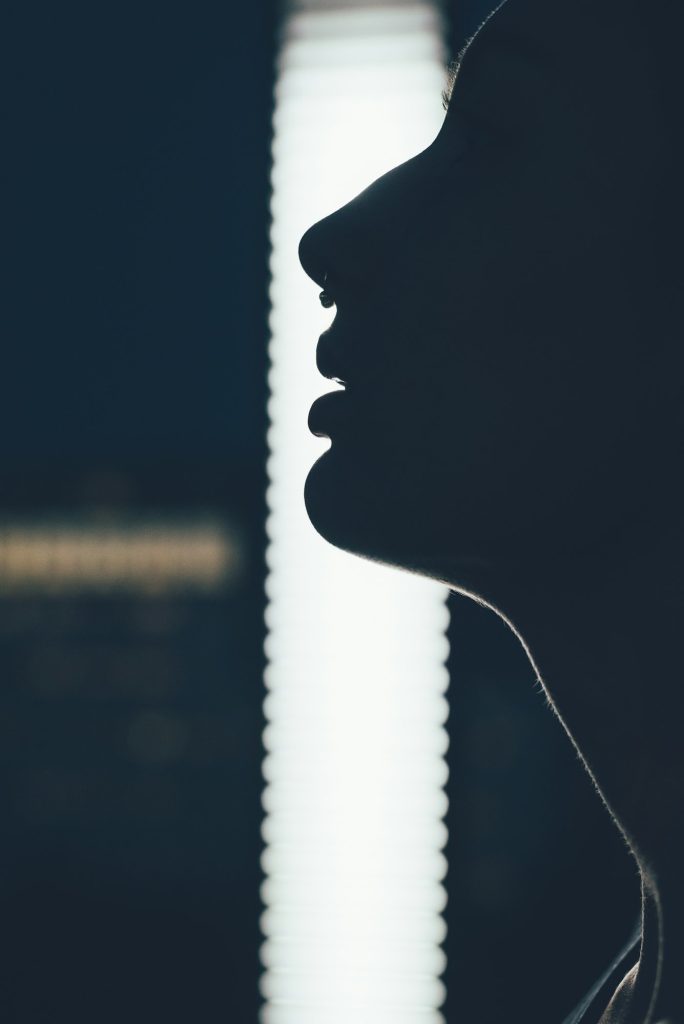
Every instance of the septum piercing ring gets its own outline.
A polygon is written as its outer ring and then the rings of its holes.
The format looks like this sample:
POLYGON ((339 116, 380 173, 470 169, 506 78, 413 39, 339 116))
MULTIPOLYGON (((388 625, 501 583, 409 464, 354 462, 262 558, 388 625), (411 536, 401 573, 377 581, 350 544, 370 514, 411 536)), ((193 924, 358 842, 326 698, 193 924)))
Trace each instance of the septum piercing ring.
POLYGON ((330 308, 335 304, 335 300, 328 293, 325 289, 326 284, 328 276, 327 271, 324 276, 323 282, 323 286, 324 290, 320 292, 319 297, 321 304, 324 308, 330 308))

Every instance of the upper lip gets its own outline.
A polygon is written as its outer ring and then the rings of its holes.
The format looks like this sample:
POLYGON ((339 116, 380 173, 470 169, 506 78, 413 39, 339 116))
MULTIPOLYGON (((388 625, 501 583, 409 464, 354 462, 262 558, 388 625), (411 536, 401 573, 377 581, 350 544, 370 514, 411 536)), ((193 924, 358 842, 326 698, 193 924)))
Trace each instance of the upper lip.
POLYGON ((345 360, 344 352, 340 345, 333 325, 320 336, 316 349, 316 363, 318 371, 325 377, 345 385, 349 385, 349 377, 348 370, 345 360))

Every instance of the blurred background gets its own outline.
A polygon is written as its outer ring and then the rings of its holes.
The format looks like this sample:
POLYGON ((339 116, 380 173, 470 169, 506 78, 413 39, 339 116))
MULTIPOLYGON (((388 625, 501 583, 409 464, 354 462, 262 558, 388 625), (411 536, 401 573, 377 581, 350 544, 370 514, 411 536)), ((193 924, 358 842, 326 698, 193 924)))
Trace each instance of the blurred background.
MULTIPOLYGON (((0 1007, 6 1024, 165 1021, 256 1021, 259 1007, 263 757, 265 640, 271 188, 274 99, 282 25, 294 6, 270 1, 183 4, 123 1, 115 4, 13 5, 6 16, 9 81, 5 136, 2 429, 4 459, 0 483, 0 935, 0 1007)), ((446 1020, 560 1022, 623 943, 638 914, 638 887, 633 865, 538 687, 520 646, 504 625, 476 604, 451 596, 448 781, 446 1020)), ((483 0, 439 4, 446 56, 454 56, 492 6, 483 0)))

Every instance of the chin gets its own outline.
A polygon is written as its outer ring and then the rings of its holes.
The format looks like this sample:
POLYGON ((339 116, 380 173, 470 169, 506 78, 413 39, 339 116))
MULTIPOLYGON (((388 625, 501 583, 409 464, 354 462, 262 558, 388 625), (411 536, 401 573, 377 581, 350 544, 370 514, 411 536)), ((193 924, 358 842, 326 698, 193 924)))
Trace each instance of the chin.
MULTIPOLYGON (((446 566, 453 567, 453 560, 444 555, 445 545, 439 541, 440 532, 434 516, 425 515, 432 503, 419 486, 402 492, 396 482, 383 473, 382 464, 365 468, 356 460, 347 460, 334 445, 313 464, 305 482, 304 499, 307 514, 317 533, 332 545, 346 552, 383 565, 446 583, 446 566), (427 524, 428 534, 421 535, 420 523, 427 524), (414 500, 416 494, 421 494, 419 506, 414 500)), ((453 543, 453 529, 449 537, 453 543)))
POLYGON ((355 461, 346 460, 333 445, 312 466, 306 479, 304 490, 304 503, 310 520, 317 533, 335 547, 363 558, 395 567, 405 567, 405 542, 400 525, 403 518, 396 502, 388 501, 389 490, 379 484, 379 474, 366 470, 355 461))
POLYGON ((426 490, 416 481, 414 486, 400 489, 399 480, 390 478, 380 461, 364 468, 360 459, 346 459, 334 443, 312 466, 305 481, 304 500, 307 513, 316 532, 329 543, 341 550, 373 562, 436 581, 478 601, 491 597, 497 588, 491 586, 496 575, 490 551, 485 554, 473 531, 451 509, 440 518, 438 510, 446 508, 443 496, 426 490))

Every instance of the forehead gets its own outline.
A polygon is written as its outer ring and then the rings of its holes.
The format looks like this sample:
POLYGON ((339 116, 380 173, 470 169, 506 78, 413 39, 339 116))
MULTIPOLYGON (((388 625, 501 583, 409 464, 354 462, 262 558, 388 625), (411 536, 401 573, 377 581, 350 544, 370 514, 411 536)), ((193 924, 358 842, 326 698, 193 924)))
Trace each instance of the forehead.
POLYGON ((624 16, 612 18, 614 0, 594 1, 591 13, 582 0, 549 4, 546 0, 507 0, 483 25, 462 55, 459 66, 452 70, 448 87, 450 98, 445 131, 464 126, 476 151, 487 150, 500 165, 501 175, 527 169, 533 175, 536 168, 554 177, 558 186, 577 187, 606 204, 606 215, 618 216, 619 203, 633 216, 639 196, 650 186, 662 191, 663 169, 672 163, 673 138, 681 136, 681 125, 668 123, 668 102, 662 73, 653 69, 659 51, 656 43, 644 54, 643 25, 631 16, 632 6, 626 3, 624 16))
POLYGON ((625 123, 624 111, 644 92, 655 98, 644 79, 658 47, 652 38, 645 53, 643 14, 635 18, 635 4, 629 0, 617 4, 616 0, 526 0, 506 0, 489 15, 461 53, 450 75, 449 89, 456 104, 487 103, 505 105, 507 110, 521 109, 527 114, 554 110, 566 118, 579 108, 589 120, 602 117, 608 109, 619 124, 625 123))

